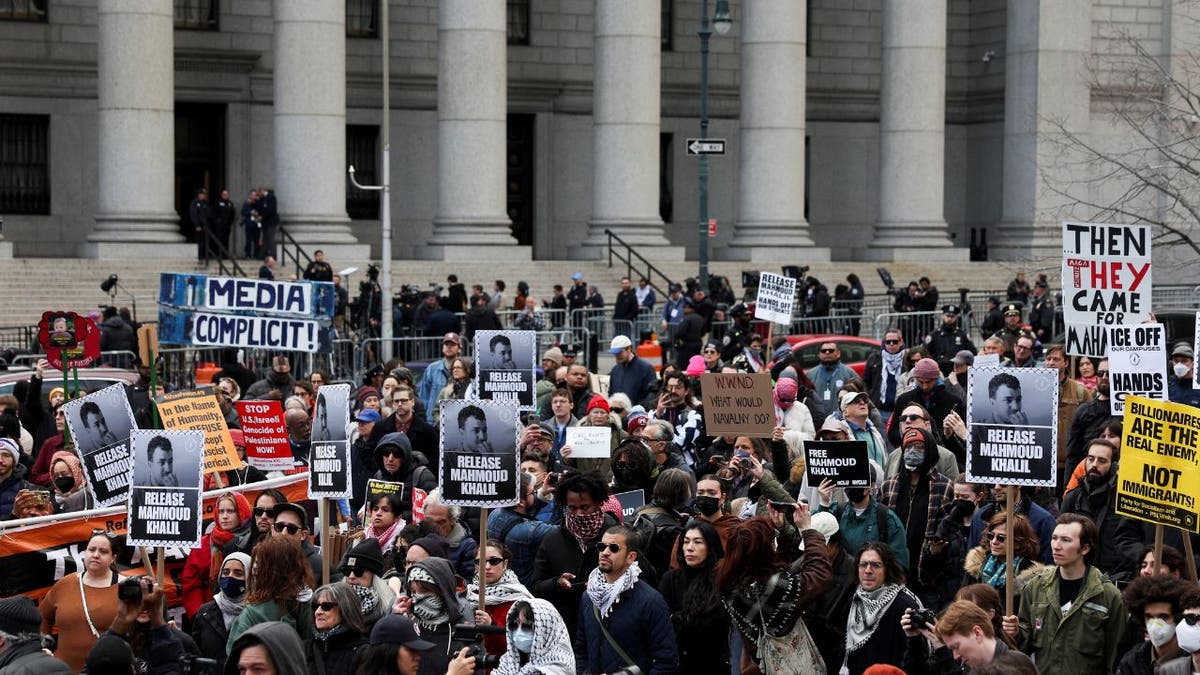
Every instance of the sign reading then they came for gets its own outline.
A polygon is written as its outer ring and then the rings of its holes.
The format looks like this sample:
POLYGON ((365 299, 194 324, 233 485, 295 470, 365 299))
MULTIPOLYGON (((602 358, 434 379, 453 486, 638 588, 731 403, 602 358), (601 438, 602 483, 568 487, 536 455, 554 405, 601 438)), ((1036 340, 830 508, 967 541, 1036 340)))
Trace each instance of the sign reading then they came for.
POLYGON ((1151 301, 1151 233, 1149 225, 1134 225, 1064 222, 1062 274, 1064 320, 1066 324, 1066 347, 1069 354, 1102 357, 1107 355, 1107 326, 1138 324, 1149 316, 1151 301))
POLYGON ((1192 533, 1200 532, 1200 524, 1197 519, 1197 497, 1200 493, 1200 464, 1197 447, 1200 442, 1200 410, 1187 405, 1131 396, 1126 401, 1115 509, 1116 514, 1154 523, 1176 527, 1192 533))
POLYGON ((770 438, 776 423, 773 394, 769 373, 703 373, 701 377, 701 389, 706 433, 712 436, 740 436, 770 438))
POLYGON ((796 287, 796 279, 767 272, 760 272, 760 276, 755 308, 755 318, 770 321, 774 323, 787 324, 791 323, 796 287))

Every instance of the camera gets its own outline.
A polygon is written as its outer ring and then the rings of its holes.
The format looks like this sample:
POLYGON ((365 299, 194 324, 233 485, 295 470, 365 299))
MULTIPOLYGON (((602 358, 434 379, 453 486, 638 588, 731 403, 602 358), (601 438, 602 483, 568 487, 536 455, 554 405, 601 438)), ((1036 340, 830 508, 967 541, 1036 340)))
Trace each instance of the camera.
POLYGON ((791 520, 796 509, 796 505, 791 503, 769 501, 769 505, 771 509, 784 515, 787 521, 791 520))
POLYGON ((927 629, 932 630, 937 618, 933 609, 915 609, 911 611, 910 618, 911 626, 915 629, 927 629))
MULTIPOLYGON (((143 596, 142 578, 128 578, 119 582, 118 589, 118 599, 127 604, 138 604, 142 602, 143 596)), ((147 578, 147 591, 153 592, 153 581, 147 578)))
POLYGON ((212 659, 197 657, 199 656, 184 654, 179 660, 180 672, 184 675, 217 675, 219 672, 217 668, 217 662, 212 659))
POLYGON ((453 637, 449 652, 454 655, 461 651, 464 647, 468 649, 467 655, 476 659, 476 673, 481 673, 499 666, 500 656, 487 653, 483 645, 483 635, 488 634, 507 634, 507 629, 503 626, 492 626, 462 624, 454 626, 451 633, 453 637))
POLYGON ((739 464, 744 470, 749 470, 753 468, 754 464, 752 460, 748 457, 741 457, 737 459, 739 464))
POLYGON ((550 487, 556 487, 561 479, 563 473, 557 472, 552 472, 547 475, 546 483, 550 487))

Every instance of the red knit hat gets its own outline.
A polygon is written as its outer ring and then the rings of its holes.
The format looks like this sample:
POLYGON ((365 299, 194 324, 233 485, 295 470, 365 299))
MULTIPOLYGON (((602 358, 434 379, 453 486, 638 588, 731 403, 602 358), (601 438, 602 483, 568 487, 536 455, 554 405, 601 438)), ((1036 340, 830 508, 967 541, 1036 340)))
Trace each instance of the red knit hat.
POLYGON ((606 399, 598 394, 595 394, 588 403, 587 410, 588 414, 595 408, 602 408, 606 413, 610 413, 610 407, 606 399))

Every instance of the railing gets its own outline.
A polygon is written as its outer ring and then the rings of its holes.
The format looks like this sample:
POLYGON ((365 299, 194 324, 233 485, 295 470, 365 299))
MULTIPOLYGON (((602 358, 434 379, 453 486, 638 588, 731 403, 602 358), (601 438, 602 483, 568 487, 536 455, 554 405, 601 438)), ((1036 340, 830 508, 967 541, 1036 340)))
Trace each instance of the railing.
POLYGON ((669 295, 663 288, 668 288, 673 282, 663 273, 611 230, 605 228, 604 232, 607 236, 608 260, 608 266, 613 268, 613 261, 614 257, 620 262, 624 263, 627 269, 625 276, 636 282, 637 278, 646 278, 659 297, 665 299, 669 295), (614 246, 614 239, 625 252, 617 251, 614 246), (662 286, 656 283, 656 276, 662 280, 662 286), (635 267, 635 258, 637 263, 643 267, 635 267), (635 270, 639 276, 634 276, 635 270), (640 270, 645 269, 645 274, 640 270))
POLYGON ((37 345, 37 340, 38 326, 9 326, 7 327, 0 327, 0 348, 6 349, 10 348, 18 350, 41 349, 37 345))
MULTIPOLYGON (((423 337, 393 337, 390 341, 393 355, 410 364, 429 364, 442 358, 442 338, 438 336, 423 337)), ((578 363, 588 364, 586 345, 590 343, 591 332, 584 327, 555 330, 536 331, 536 363, 540 366, 541 353, 554 346, 574 345, 580 349, 577 358, 578 363)), ((357 382, 370 367, 382 364, 378 357, 383 342, 383 338, 366 338, 354 348, 354 363, 353 372, 357 382)), ((463 337, 459 355, 469 358, 474 358, 473 340, 463 337)))
POLYGON ((216 260, 219 272, 223 276, 246 276, 244 271, 224 243, 218 239, 209 227, 205 226, 200 229, 205 242, 203 261, 206 267, 211 260, 216 260))
POLYGON ((307 253, 281 224, 277 227, 278 239, 277 247, 278 251, 276 258, 279 268, 282 269, 288 265, 290 259, 295 266, 295 274, 298 279, 303 277, 303 273, 312 259, 307 253))

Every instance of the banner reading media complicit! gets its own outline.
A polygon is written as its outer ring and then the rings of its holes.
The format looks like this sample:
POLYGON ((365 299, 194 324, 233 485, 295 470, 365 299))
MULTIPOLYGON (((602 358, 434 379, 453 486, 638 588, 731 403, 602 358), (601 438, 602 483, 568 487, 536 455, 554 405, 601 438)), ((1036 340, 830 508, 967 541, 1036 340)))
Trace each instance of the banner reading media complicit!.
POLYGON ((162 343, 199 346, 257 348, 285 351, 330 351, 330 325, 335 304, 335 291, 332 283, 303 281, 289 282, 258 279, 215 277, 198 274, 163 273, 160 278, 159 315, 159 336, 162 343))

